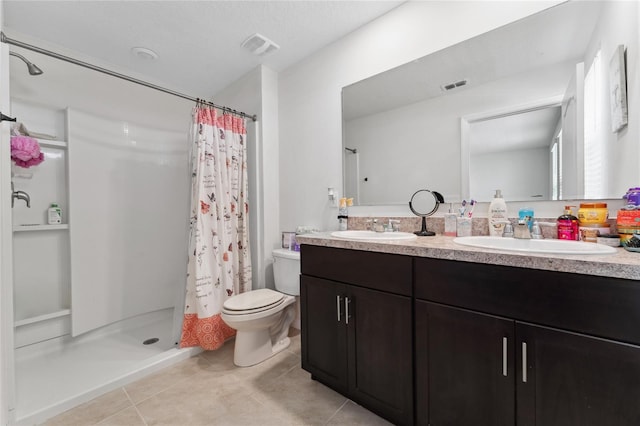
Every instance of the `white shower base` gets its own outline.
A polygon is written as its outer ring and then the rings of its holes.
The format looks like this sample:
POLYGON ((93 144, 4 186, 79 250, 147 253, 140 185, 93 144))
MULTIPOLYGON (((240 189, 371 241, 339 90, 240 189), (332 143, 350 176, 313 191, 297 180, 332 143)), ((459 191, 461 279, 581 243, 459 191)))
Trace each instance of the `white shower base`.
POLYGON ((188 358, 200 352, 200 348, 177 349, 173 336, 173 309, 166 309, 116 323, 75 338, 66 336, 17 349, 15 358, 16 372, 16 424, 21 425, 40 423, 73 407, 181 360, 188 358), (143 345, 142 341, 155 337, 160 339, 156 344, 143 345))

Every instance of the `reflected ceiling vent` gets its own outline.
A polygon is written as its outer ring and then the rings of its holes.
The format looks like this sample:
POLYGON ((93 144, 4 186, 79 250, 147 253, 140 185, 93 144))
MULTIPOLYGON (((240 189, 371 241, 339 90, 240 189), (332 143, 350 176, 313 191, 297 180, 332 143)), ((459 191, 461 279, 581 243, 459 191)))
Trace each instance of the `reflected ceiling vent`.
POLYGON ((442 91, 449 91, 456 88, 467 85, 470 81, 468 79, 464 79, 459 81, 440 86, 442 91))
POLYGON ((271 53, 279 49, 280 46, 260 34, 256 33, 244 41, 241 46, 251 51, 254 55, 261 56, 271 53))
POLYGON ((135 47, 131 48, 131 53, 138 58, 139 58, 143 60, 147 60, 152 61, 158 58, 158 54, 152 50, 144 47, 135 47))

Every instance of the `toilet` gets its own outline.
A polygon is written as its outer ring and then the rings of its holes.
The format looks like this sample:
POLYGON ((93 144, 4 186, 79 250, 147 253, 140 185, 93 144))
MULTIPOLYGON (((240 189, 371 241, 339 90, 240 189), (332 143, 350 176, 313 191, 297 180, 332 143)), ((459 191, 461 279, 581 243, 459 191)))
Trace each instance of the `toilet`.
POLYGON ((300 253, 284 249, 273 250, 273 266, 276 291, 264 288, 242 293, 227 299, 223 305, 221 316, 224 322, 237 331, 235 340, 234 357, 234 364, 241 367, 255 365, 267 359, 288 347, 290 343, 288 335, 290 326, 296 317, 296 298, 299 294, 300 253))

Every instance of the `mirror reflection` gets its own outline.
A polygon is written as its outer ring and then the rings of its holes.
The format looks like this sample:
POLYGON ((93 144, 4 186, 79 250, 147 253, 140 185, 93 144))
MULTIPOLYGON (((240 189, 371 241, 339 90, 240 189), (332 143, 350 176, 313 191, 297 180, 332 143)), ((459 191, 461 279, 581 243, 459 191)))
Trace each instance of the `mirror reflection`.
POLYGON ((410 189, 428 184, 438 188, 448 202, 471 198, 489 202, 496 188, 501 188, 507 201, 618 198, 640 181, 640 174, 635 164, 640 157, 638 125, 630 111, 628 124, 614 131, 612 127, 611 81, 617 48, 622 45, 626 53, 627 96, 630 109, 634 108, 640 95, 640 89, 633 78, 638 72, 638 2, 567 2, 565 3, 343 88, 343 163, 345 196, 352 197, 357 205, 379 205, 402 204, 412 195, 410 189))
POLYGON ((558 102, 530 110, 518 111, 504 115, 493 116, 468 123, 468 140, 463 140, 463 151, 467 150, 469 157, 468 171, 469 193, 481 200, 490 200, 498 187, 510 196, 511 200, 559 200, 560 178, 559 162, 562 133, 561 106, 558 102))

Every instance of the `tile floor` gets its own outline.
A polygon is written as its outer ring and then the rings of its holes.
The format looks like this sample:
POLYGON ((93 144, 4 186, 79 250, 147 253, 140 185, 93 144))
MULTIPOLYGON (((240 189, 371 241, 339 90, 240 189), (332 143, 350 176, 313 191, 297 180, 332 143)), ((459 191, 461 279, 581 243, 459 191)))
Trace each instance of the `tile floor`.
POLYGON ((48 420, 46 426, 71 426, 100 425, 104 426, 201 425, 390 425, 386 421, 321 384, 311 379, 310 374, 301 369, 300 360, 300 334, 292 336, 291 347, 266 361, 253 367, 240 368, 233 365, 233 341, 217 351, 205 352, 88 402, 48 420))

